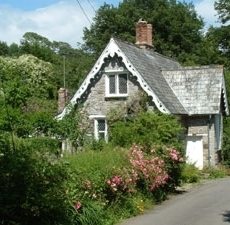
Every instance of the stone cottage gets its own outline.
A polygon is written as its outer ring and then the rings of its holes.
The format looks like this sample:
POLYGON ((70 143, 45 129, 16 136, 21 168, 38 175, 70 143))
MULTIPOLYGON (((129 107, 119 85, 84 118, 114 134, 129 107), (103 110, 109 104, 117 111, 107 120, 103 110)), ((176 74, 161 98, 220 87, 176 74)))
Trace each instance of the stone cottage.
MULTIPOLYGON (((223 70, 223 66, 183 67, 177 62, 154 51, 152 41, 152 26, 145 21, 140 20, 136 25, 136 44, 127 43, 118 39, 112 38, 102 53, 78 90, 70 101, 71 106, 81 102, 88 118, 92 125, 92 135, 97 139, 108 139, 108 126, 106 118, 110 110, 125 107, 133 99, 137 98, 140 92, 145 92, 150 99, 149 106, 152 110, 158 110, 163 113, 176 115, 180 117, 187 131, 186 136, 186 154, 188 162, 193 163, 200 168, 206 165, 215 165, 218 161, 218 153, 221 149, 223 124, 223 115, 229 115, 223 70)), ((57 118, 62 119, 65 115, 69 113, 69 107, 65 107, 57 118)))

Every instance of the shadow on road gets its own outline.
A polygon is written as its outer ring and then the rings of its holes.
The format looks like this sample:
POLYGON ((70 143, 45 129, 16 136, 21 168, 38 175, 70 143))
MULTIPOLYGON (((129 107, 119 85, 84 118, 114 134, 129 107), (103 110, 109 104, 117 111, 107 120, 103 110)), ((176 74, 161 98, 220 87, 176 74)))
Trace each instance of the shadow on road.
POLYGON ((182 194, 187 193, 187 191, 178 189, 175 190, 171 193, 176 194, 182 194))
POLYGON ((223 219, 225 222, 229 222, 230 224, 230 210, 226 211, 221 215, 223 215, 223 219))

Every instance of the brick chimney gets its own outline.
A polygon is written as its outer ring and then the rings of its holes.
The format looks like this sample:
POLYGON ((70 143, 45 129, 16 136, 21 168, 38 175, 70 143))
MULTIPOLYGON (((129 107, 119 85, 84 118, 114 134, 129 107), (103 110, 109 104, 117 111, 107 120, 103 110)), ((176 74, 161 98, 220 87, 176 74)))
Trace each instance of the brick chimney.
POLYGON ((58 91, 58 113, 60 113, 64 110, 66 103, 68 99, 68 90, 64 88, 60 88, 58 91))
POLYGON ((145 48, 143 49, 149 48, 153 48, 152 35, 152 26, 151 24, 147 24, 147 21, 144 21, 141 19, 137 22, 136 27, 136 45, 137 45, 141 48, 145 48))

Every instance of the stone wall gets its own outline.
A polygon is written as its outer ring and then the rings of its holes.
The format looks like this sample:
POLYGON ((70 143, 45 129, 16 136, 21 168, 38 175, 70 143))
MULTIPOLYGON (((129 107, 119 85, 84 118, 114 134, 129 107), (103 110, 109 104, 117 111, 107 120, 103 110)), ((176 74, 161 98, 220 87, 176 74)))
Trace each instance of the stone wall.
POLYGON ((88 96, 88 97, 84 103, 84 108, 85 112, 89 115, 105 115, 103 116, 109 115, 107 114, 113 110, 122 109, 126 110, 125 109, 131 104, 131 102, 139 97, 140 90, 138 86, 136 85, 135 85, 129 78, 127 83, 128 85, 128 96, 126 97, 106 97, 105 92, 105 74, 103 74, 100 80, 96 83, 94 87, 92 87, 88 96))
MULTIPOLYGON (((123 115, 127 112, 128 108, 133 107, 132 105, 133 103, 141 101, 141 95, 142 93, 141 88, 133 82, 130 74, 128 77, 128 82, 127 80, 128 90, 128 96, 126 97, 106 97, 105 88, 105 78, 106 74, 102 74, 101 78, 92 86, 87 97, 83 103, 83 108, 84 112, 88 117, 91 116, 103 116, 108 117, 113 111, 118 110, 123 115)), ((90 128, 92 134, 94 130, 93 127, 93 118, 90 123, 90 128)))
MULTIPOLYGON (((142 89, 139 85, 136 80, 132 75, 126 68, 121 58, 120 58, 115 55, 113 58, 106 58, 104 63, 101 69, 97 75, 96 75, 94 80, 92 80, 90 85, 80 101, 83 105, 82 112, 87 118, 91 118, 89 125, 90 129, 89 135, 92 136, 94 129, 94 122, 93 117, 103 116, 108 118, 109 115, 115 110, 119 110, 120 114, 123 115, 130 109, 134 110, 140 103, 143 93, 142 89), (127 89, 128 91, 127 96, 111 97, 106 97, 106 78, 107 74, 111 74, 111 72, 114 74, 119 73, 123 74, 127 74, 127 89)), ((150 104, 152 108, 155 107, 150 104)))
POLYGON ((210 165, 214 166, 215 165, 217 164, 218 160, 216 145, 215 129, 214 124, 214 116, 209 117, 209 115, 204 115, 206 116, 189 116, 184 118, 183 122, 185 126, 186 128, 187 126, 187 135, 190 136, 198 136, 202 137, 203 143, 203 152, 204 166, 208 166, 209 164, 209 149, 210 151, 210 165))

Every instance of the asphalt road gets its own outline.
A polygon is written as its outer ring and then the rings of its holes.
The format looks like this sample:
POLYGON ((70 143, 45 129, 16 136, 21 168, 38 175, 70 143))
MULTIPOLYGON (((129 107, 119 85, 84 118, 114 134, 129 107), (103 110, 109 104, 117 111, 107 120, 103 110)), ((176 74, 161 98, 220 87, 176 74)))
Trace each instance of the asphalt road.
POLYGON ((183 194, 178 195, 164 202, 161 205, 157 206, 152 210, 143 215, 132 218, 123 222, 121 225, 226 225, 230 224, 230 178, 225 178, 212 181, 209 181, 197 187, 193 188, 187 192, 183 194))

